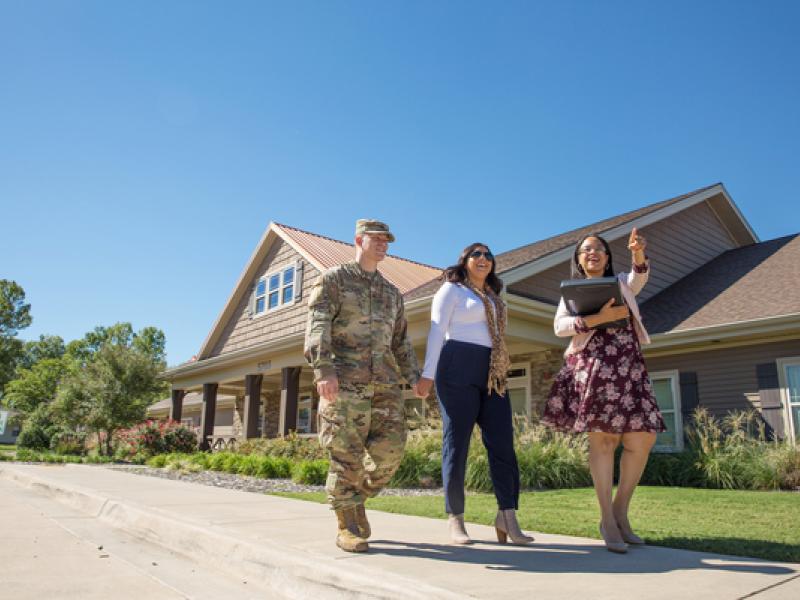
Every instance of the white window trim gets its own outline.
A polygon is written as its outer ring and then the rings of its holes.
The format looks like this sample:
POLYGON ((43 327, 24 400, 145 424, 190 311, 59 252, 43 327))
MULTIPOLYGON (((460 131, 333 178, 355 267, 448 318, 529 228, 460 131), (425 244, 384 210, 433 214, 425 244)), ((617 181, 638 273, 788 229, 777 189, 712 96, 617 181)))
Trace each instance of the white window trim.
POLYGON ((293 306, 296 302, 298 288, 297 281, 300 270, 297 263, 292 263, 271 271, 257 279, 253 293, 253 318, 261 318, 279 311, 288 307, 293 306), (273 308, 268 308, 268 300, 270 292, 269 287, 269 279, 275 275, 279 276, 278 298, 279 302, 277 306, 273 308), (258 285, 262 280, 265 284, 264 303, 265 309, 261 312, 257 312, 257 301, 259 296, 257 295, 258 285), (295 269, 291 284, 285 284, 283 281, 283 272, 291 268, 295 269), (284 304, 283 299, 283 292, 285 288, 292 285, 293 293, 292 300, 284 304))
POLYGON ((657 379, 669 379, 673 398, 673 402, 676 446, 654 445, 653 450, 659 452, 680 452, 684 450, 684 440, 682 410, 682 401, 680 391, 680 374, 678 370, 669 370, 649 373, 651 384, 655 387, 653 382, 657 379))
POLYGON ((507 379, 507 390, 522 388, 525 392, 525 405, 526 409, 525 416, 529 421, 531 417, 531 397, 530 386, 531 364, 529 361, 524 363, 512 363, 508 370, 511 371, 518 369, 525 369, 526 376, 522 377, 515 377, 507 379))
POLYGON ((778 377, 784 424, 784 430, 792 442, 796 444, 797 438, 796 430, 800 424, 794 423, 791 414, 791 406, 788 387, 788 381, 786 371, 786 366, 800 365, 800 355, 793 357, 788 357, 778 358, 776 361, 778 369, 778 377))

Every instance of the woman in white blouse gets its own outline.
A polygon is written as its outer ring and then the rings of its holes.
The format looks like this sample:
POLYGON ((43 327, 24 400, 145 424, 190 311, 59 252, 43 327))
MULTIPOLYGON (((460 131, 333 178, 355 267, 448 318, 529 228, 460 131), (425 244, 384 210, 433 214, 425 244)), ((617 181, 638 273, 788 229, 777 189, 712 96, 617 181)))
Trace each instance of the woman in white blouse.
POLYGON ((464 483, 470 439, 475 423, 481 428, 483 442, 488 452, 490 471, 498 507, 495 524, 498 540, 504 544, 509 536, 514 544, 527 544, 534 540, 521 531, 516 518, 519 493, 519 472, 513 444, 512 414, 506 388, 506 375, 510 362, 504 340, 506 317, 505 305, 499 295, 503 285, 495 273, 495 258, 484 243, 472 243, 462 252, 457 263, 444 271, 443 278, 445 282, 434 297, 425 364, 422 376, 415 389, 418 396, 426 397, 435 382, 443 423, 442 471, 450 533, 453 543, 465 544, 472 543, 464 527, 464 483))

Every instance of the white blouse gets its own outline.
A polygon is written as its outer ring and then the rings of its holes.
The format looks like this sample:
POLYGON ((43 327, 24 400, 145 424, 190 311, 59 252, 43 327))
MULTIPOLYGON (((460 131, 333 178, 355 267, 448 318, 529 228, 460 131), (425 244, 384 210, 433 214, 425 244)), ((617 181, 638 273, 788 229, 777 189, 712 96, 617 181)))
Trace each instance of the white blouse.
POLYGON ((426 357, 422 376, 430 379, 434 378, 444 340, 453 340, 471 343, 491 348, 492 344, 488 329, 486 315, 482 300, 470 289, 458 283, 445 282, 433 298, 431 314, 431 325, 427 341, 426 357))

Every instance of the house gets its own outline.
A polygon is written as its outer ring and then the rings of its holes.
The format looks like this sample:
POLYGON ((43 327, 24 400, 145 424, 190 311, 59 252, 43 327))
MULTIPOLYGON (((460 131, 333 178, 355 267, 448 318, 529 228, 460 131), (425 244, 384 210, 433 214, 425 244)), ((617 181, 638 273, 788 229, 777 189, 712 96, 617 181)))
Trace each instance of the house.
MULTIPOLYGON (((509 391, 514 412, 530 418, 541 411, 555 373, 560 367, 567 340, 555 337, 552 324, 559 295, 559 282, 569 277, 569 263, 575 244, 591 231, 603 235, 611 244, 617 271, 630 269, 626 240, 633 226, 646 234, 653 273, 638 300, 653 341, 645 350, 648 366, 669 430, 659 436, 658 447, 668 451, 683 447, 682 425, 695 405, 707 406, 714 414, 751 407, 761 412, 773 435, 795 437, 800 430, 800 256, 800 238, 796 235, 761 243, 721 183, 715 184, 497 255, 497 272, 505 283, 508 308, 507 340, 513 364, 509 373, 509 391)), ((172 384, 172 397, 152 408, 150 414, 182 419, 184 408, 195 407, 206 444, 214 438, 214 423, 231 409, 231 434, 237 438, 281 435, 291 431, 314 433, 317 397, 302 353, 307 290, 323 269, 354 259, 353 245, 276 223, 270 223, 194 362, 182 364, 163 373, 172 384), (231 400, 217 410, 218 399, 224 394, 231 400)), ((390 256, 378 268, 404 295, 410 335, 419 357, 423 359, 432 297, 440 285, 440 269, 390 256)), ((420 401, 406 388, 407 411, 423 414, 436 412, 435 400, 420 401)))

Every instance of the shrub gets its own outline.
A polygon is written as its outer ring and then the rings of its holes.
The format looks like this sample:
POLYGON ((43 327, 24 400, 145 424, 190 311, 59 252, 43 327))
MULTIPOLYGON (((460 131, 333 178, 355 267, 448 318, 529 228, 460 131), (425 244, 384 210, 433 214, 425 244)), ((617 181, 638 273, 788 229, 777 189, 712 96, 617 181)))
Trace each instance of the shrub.
POLYGON ((313 460, 325 458, 325 454, 316 438, 302 437, 291 431, 286 437, 266 439, 266 438, 249 439, 241 443, 237 449, 237 453, 247 455, 252 454, 277 457, 282 457, 294 460, 313 460))
POLYGON ((58 430, 52 437, 50 443, 50 448, 58 454, 81 455, 85 454, 86 450, 86 433, 63 430, 58 430))
POLYGON ((312 485, 324 485, 326 480, 329 467, 328 461, 320 459, 321 460, 302 461, 295 464, 292 476, 293 481, 303 484, 312 485))
POLYGON ((117 444, 116 457, 125 460, 133 460, 137 458, 143 462, 147 458, 157 454, 176 452, 183 453, 191 453, 197 449, 197 440, 196 435, 192 429, 174 421, 156 421, 150 420, 136 425, 130 429, 122 430, 117 434, 117 444))
POLYGON ((52 417, 49 405, 45 404, 41 404, 31 413, 24 422, 16 443, 18 447, 39 450, 50 450, 52 437, 57 433, 59 429, 52 417))

